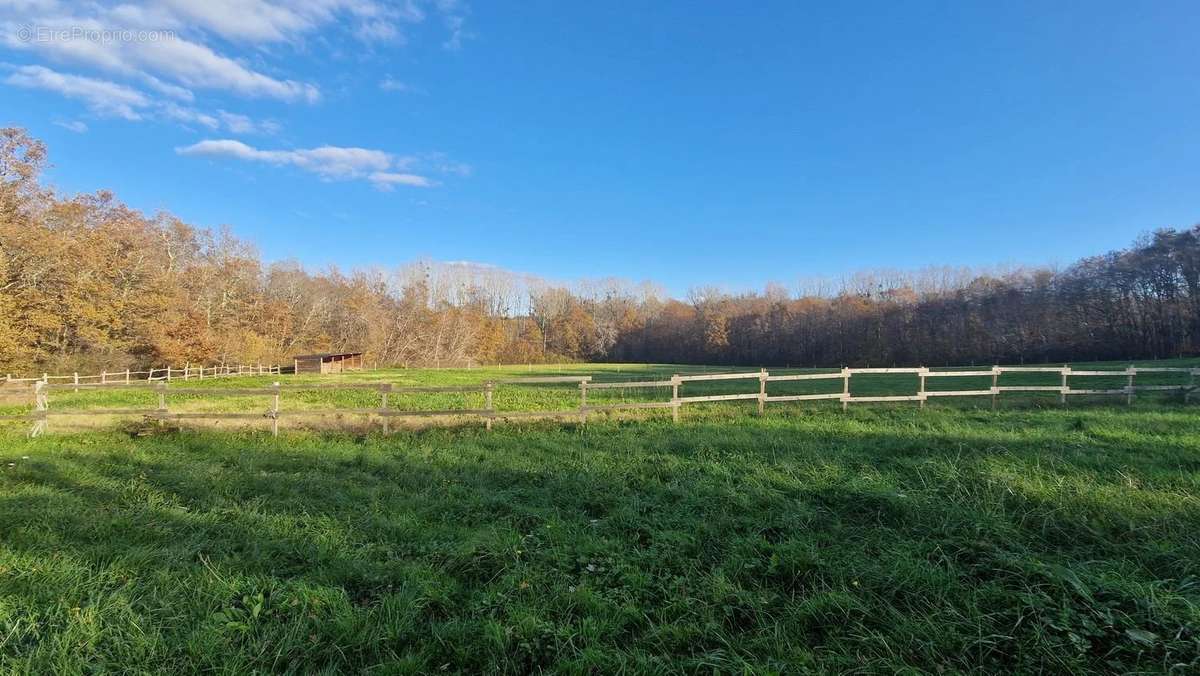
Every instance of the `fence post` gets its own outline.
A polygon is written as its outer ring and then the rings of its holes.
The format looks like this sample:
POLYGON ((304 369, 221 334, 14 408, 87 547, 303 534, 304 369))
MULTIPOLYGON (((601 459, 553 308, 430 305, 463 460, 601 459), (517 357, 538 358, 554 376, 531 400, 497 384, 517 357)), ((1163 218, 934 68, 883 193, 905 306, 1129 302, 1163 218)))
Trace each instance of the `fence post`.
POLYGON ((392 387, 391 384, 385 383, 380 386, 381 398, 381 402, 380 406, 383 432, 386 434, 390 433, 390 417, 386 415, 388 404, 389 393, 392 387))
POLYGON ((842 405, 843 411, 847 411, 848 407, 848 401, 850 394, 849 388, 850 374, 848 367, 842 367, 842 373, 843 382, 842 405))
POLYGON ((919 402, 919 409, 924 409, 926 401, 926 377, 929 371, 927 367, 922 366, 918 372, 919 380, 919 385, 918 396, 920 397, 919 402))
POLYGON ((992 370, 992 378, 991 393, 992 391, 991 400, 992 398, 991 406, 993 411, 996 410, 997 405, 998 387, 998 377, 1000 373, 1000 367, 997 365, 993 365, 992 370))
POLYGON ((103 369, 100 376, 100 382, 102 385, 106 384, 107 380, 107 372, 103 369))
POLYGON ((35 405, 35 418, 29 434, 30 437, 36 437, 42 434, 48 426, 48 396, 46 392, 47 382, 35 381, 34 385, 35 405))
POLYGON ((585 380, 579 383, 581 396, 580 405, 581 422, 586 423, 588 418, 587 403, 587 390, 588 382, 585 380))
POLYGON ((1134 382, 1136 371, 1136 366, 1131 365, 1126 369, 1127 377, 1127 385, 1126 389, 1127 393, 1127 405, 1132 407, 1134 396, 1134 382))
POLYGON ((679 394, 679 389, 681 382, 680 376, 677 374, 673 374, 671 379, 672 385, 672 415, 674 424, 679 422, 681 404, 679 394))
POLYGON ((79 376, 78 372, 74 372, 73 375, 74 389, 72 390, 76 393, 78 392, 79 376))
POLYGON ((1060 406, 1061 405, 1065 406, 1067 402, 1067 392, 1069 388, 1068 380, 1071 368, 1067 365, 1063 365, 1061 372, 1060 406))
POLYGON ((760 417, 765 414, 766 384, 767 372, 765 368, 760 367, 759 382, 759 390, 757 402, 757 412, 760 417))
POLYGON ((166 379, 169 383, 170 382, 172 377, 172 367, 168 366, 166 370, 166 379))
POLYGON ((274 389, 272 415, 272 433, 274 437, 278 437, 278 418, 280 407, 280 382, 274 382, 274 389))
POLYGON ((128 367, 125 371, 125 384, 129 384, 130 382, 130 370, 128 367))
POLYGON ((488 411, 485 426, 487 431, 491 431, 493 419, 493 390, 494 384, 491 380, 485 383, 485 409, 488 411))

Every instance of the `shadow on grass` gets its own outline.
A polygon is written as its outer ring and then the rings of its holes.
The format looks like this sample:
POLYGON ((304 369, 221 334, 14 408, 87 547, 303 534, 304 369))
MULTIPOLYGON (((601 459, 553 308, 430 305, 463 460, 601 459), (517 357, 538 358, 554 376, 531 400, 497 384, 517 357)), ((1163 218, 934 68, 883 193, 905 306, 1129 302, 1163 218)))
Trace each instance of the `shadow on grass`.
POLYGON ((10 669, 73 671, 92 666, 157 670, 262 670, 527 671, 864 670, 1026 671, 1159 670, 1196 662, 1200 612, 1196 436, 1180 413, 1030 412, 945 416, 880 410, 840 417, 816 413, 727 422, 592 424, 583 429, 552 426, 382 436, 185 434, 133 440, 115 435, 53 438, 15 445, 31 456, 4 473, 0 501, 0 641, 0 657, 10 669))

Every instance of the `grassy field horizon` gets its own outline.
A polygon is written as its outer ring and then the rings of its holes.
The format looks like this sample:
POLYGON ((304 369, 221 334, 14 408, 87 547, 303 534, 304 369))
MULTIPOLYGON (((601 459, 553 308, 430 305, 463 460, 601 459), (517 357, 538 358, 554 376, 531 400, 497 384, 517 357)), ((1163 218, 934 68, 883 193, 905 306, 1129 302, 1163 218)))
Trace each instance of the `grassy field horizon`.
MULTIPOLYGON (((372 428, 350 431, 188 429, 133 436, 118 426, 26 438, 24 424, 0 432, 0 671, 11 673, 183 672, 564 673, 1195 672, 1200 666, 1200 405, 1154 394, 1127 406, 1121 401, 1059 405, 1037 398, 999 407, 957 405, 771 406, 762 417, 750 415, 754 402, 698 406, 675 424, 659 413, 630 419, 597 417, 586 425, 547 422, 382 432, 372 428)), ((359 373, 353 379, 426 384, 477 382, 500 374, 472 369, 359 373)), ((577 389, 550 386, 519 391, 505 406, 527 409, 578 403, 577 389)), ((630 371, 566 365, 639 381, 658 367, 630 371)), ((235 387, 279 377, 212 381, 212 387, 235 387)))

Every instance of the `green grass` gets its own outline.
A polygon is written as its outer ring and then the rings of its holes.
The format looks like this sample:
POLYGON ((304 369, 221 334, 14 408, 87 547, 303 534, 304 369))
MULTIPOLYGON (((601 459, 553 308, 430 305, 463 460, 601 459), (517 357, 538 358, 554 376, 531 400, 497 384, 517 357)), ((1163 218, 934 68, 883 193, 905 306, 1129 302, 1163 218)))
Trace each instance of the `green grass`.
MULTIPOLYGON (((1005 405, 998 411, 956 405, 851 407, 777 405, 761 418, 747 415, 754 403, 689 408, 679 426, 657 413, 640 420, 598 420, 585 425, 542 423, 379 434, 190 431, 135 438, 112 429, 25 439, 20 426, 0 435, 0 671, 17 673, 168 672, 610 672, 1160 672, 1195 673, 1200 663, 1200 407, 1164 397, 1134 404, 1005 405)), ((426 383, 471 382, 498 375, 477 370, 362 374, 363 378, 426 383)), ((529 408, 579 400, 570 388, 532 390, 509 403, 529 408)))
MULTIPOLYGON (((595 382, 634 381, 669 379, 671 375, 737 371, 757 373, 757 369, 703 366, 627 364, 570 364, 542 366, 490 367, 470 369, 385 369, 330 376, 252 376, 172 382, 172 386, 211 391, 215 394, 169 394, 168 405, 173 412, 218 411, 266 411, 271 405, 271 396, 230 396, 214 393, 221 388, 265 387, 276 381, 289 385, 377 382, 401 386, 468 385, 530 376, 591 375, 595 382)), ((493 401, 498 411, 550 411, 575 409, 580 403, 579 387, 572 384, 548 385, 498 384, 493 401)), ((78 391, 58 388, 51 391, 50 408, 61 410, 85 410, 89 408, 157 408, 158 394, 147 388, 78 391)), ((368 408, 380 406, 379 393, 365 390, 286 390, 282 393, 281 408, 288 411, 339 408, 368 408)), ((449 393, 391 394, 388 407, 399 410, 438 410, 483 408, 483 393, 449 393)), ((874 396, 916 394, 917 376, 910 374, 858 374, 850 379, 853 396, 874 396)), ((590 404, 669 400, 671 388, 600 389, 589 392, 590 404)), ((758 380, 686 382, 681 388, 681 396, 758 392, 758 380)), ((841 392, 841 379, 812 381, 772 382, 767 386, 770 395, 807 394, 841 392)), ((991 386, 991 375, 977 377, 928 378, 928 390, 984 390, 991 386)), ((999 396, 1004 406, 1057 405, 1058 394, 1007 392, 999 396)), ((0 398, 0 415, 24 413, 32 409, 32 398, 27 388, 19 388, 0 398)), ((1060 375, 1044 373, 1016 373, 1001 376, 999 385, 1060 385, 1060 375)), ((1073 377, 1072 388, 1117 389, 1127 384, 1124 374, 1110 377, 1073 377)), ((991 407, 990 397, 938 398, 930 406, 991 407)), ((1139 374, 1139 385, 1187 384, 1187 374, 1139 374)), ((54 420, 55 426, 71 429, 110 425, 114 418, 54 420)), ((1072 405, 1095 403, 1121 404, 1121 396, 1071 396, 1072 405)), ((1200 366, 1200 359, 1135 362, 1139 366, 1200 366)), ((837 402, 773 403, 770 407, 840 408, 837 402)), ((1088 369, 1121 369, 1129 364, 1091 362, 1072 365, 1088 369)), ((704 404, 700 408, 754 409, 755 402, 731 404, 704 404)), ((1139 399, 1150 402, 1178 398, 1178 394, 1140 393, 1139 399)), ((818 369, 771 368, 771 374, 807 373, 818 369)), ((360 415, 350 422, 358 427, 368 421, 360 415)), ((311 418, 296 423, 309 426, 311 418)), ((638 414, 638 418, 664 414, 638 414)), ((684 411, 697 410, 694 403, 684 411)))

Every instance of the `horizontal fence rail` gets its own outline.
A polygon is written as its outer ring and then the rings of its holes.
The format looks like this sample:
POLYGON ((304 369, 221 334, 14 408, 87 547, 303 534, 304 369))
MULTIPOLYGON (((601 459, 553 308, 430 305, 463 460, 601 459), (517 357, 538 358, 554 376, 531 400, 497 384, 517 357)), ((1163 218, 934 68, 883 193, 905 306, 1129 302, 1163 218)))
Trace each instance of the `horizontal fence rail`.
POLYGON ((592 382, 592 376, 567 376, 514 378, 460 386, 414 386, 379 383, 274 384, 260 387, 188 387, 164 379, 79 383, 52 382, 48 377, 30 381, 34 410, 24 414, 0 415, 0 420, 23 420, 32 422, 31 437, 43 433, 52 417, 107 416, 142 416, 156 420, 269 420, 273 434, 278 434, 279 419, 347 415, 379 418, 386 432, 391 418, 457 417, 482 419, 490 431, 494 420, 565 418, 586 422, 589 414, 630 410, 670 409, 676 422, 684 405, 736 401, 756 401, 760 415, 768 403, 840 400, 843 410, 855 403, 917 402, 922 409, 929 398, 990 396, 993 409, 1001 392, 1055 393, 1063 405, 1071 395, 1123 396, 1130 405, 1138 391, 1179 391, 1187 403, 1197 389, 1196 380, 1200 368, 1178 367, 1132 367, 1111 370, 1059 367, 994 366, 988 369, 935 371, 924 367, 888 368, 843 368, 837 372, 770 375, 768 371, 678 375, 662 380, 592 382), (580 397, 577 409, 530 411, 498 411, 493 403, 496 386, 550 385, 576 385, 580 397), (50 394, 55 391, 94 391, 103 389, 124 389, 148 391, 157 394, 157 407, 51 409, 50 394), (284 394, 331 390, 375 392, 379 398, 377 406, 282 409, 284 394), (201 396, 267 397, 271 405, 261 412, 237 411, 173 411, 168 408, 169 395, 201 396), (481 394, 483 407, 440 409, 402 409, 389 406, 389 396, 425 394, 481 394), (853 378, 861 376, 916 376, 917 386, 915 393, 895 395, 852 395, 853 378), (635 389, 653 390, 671 388, 668 400, 603 403, 589 402, 589 393, 635 389), (681 395, 680 388, 689 383, 715 383, 740 380, 758 381, 757 392, 681 395), (840 381, 840 392, 769 395, 767 384, 815 380, 840 381), (990 378, 990 387, 955 390, 927 390, 928 378, 990 378), (999 385, 1000 376, 1013 373, 1058 375, 1057 385, 999 385), (1136 378, 1139 373, 1187 375, 1187 383, 1137 385, 1136 378), (1122 378, 1125 384, 1119 388, 1071 387, 1071 378, 1122 378))
POLYGON ((0 386, 30 384, 37 382, 50 383, 64 383, 78 387, 115 384, 128 384, 139 381, 146 383, 161 381, 185 380, 257 375, 280 375, 283 371, 281 365, 244 365, 195 366, 152 368, 148 370, 131 370, 103 371, 98 374, 81 374, 77 372, 69 375, 51 375, 45 372, 41 376, 27 377, 14 377, 10 374, 6 374, 0 386))

